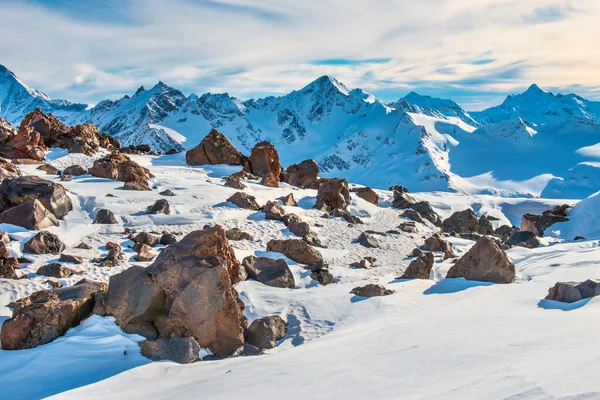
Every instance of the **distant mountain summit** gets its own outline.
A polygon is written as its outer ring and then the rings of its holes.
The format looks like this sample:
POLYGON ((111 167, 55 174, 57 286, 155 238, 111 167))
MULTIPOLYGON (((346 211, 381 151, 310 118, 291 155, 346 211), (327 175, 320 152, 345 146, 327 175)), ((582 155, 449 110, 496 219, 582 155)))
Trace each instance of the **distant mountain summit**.
POLYGON ((463 108, 453 101, 448 99, 443 99, 417 94, 419 93, 411 92, 410 93, 398 101, 393 103, 388 104, 389 107, 402 109, 413 112, 420 113, 434 117, 442 118, 451 117, 456 117, 468 124, 474 126, 480 126, 479 122, 472 118, 470 114, 463 109, 463 108))

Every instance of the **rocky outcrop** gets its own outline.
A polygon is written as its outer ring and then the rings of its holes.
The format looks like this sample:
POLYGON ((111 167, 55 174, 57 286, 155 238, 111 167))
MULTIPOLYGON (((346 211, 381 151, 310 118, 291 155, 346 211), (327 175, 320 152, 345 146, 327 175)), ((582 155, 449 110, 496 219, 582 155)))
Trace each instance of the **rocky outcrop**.
POLYGON ((73 286, 35 292, 30 296, 16 301, 8 305, 13 311, 12 317, 4 322, 0 331, 2 348, 6 350, 12 350, 32 348, 47 343, 65 334, 69 328, 76 326, 92 312, 97 296, 106 291, 106 284, 87 280, 82 280, 73 286))
POLYGON ((275 347, 278 341, 285 337, 287 329, 287 324, 280 316, 266 316, 268 317, 259 318, 253 321, 248 328, 246 334, 246 342, 251 345, 261 349, 269 349, 275 347))
POLYGON ((505 252, 500 248, 495 240, 488 236, 482 236, 477 241, 474 246, 455 263, 450 269, 447 274, 447 278, 455 278, 462 277, 468 280, 472 280, 497 283, 510 283, 514 281, 515 277, 515 266, 508 258, 505 252))
POLYGON ((305 160, 300 163, 290 165, 281 175, 281 181, 300 188, 305 188, 316 189, 317 184, 319 168, 315 160, 309 159, 310 160, 305 160))
POLYGON ((453 258, 457 257, 452 249, 452 245, 441 238, 440 234, 435 234, 425 240, 425 243, 419 247, 423 250, 434 252, 440 251, 444 253, 444 260, 449 258, 453 258))
POLYGON ((256 144, 252 150, 249 160, 250 164, 251 172, 255 175, 261 178, 261 184, 265 186, 274 187, 278 187, 282 170, 276 148, 271 143, 264 141, 256 144))
POLYGON ((200 346, 196 340, 192 337, 172 337, 153 340, 146 340, 138 343, 143 356, 154 361, 169 360, 181 364, 188 364, 199 360, 200 346))
POLYGON ((523 215, 520 230, 533 232, 536 236, 543 237, 545 230, 555 223, 568 221, 567 215, 567 211, 570 206, 565 204, 565 205, 556 206, 550 210, 544 211, 541 215, 537 214, 527 214, 523 215))
POLYGON ((278 240, 272 239, 267 244, 267 251, 278 252, 283 254, 292 260, 299 263, 308 265, 318 263, 323 261, 322 255, 316 250, 303 240, 295 239, 278 240))
POLYGON ((600 295, 600 281, 589 279, 583 282, 558 282, 550 289, 548 294, 545 299, 569 303, 572 303, 584 299, 594 297, 600 295))
POLYGON ((344 179, 331 179, 319 187, 316 202, 314 208, 321 210, 328 211, 335 209, 340 209, 345 210, 350 202, 350 194, 347 181, 344 179))
POLYGON ((358 188, 354 188, 350 190, 351 193, 355 193, 358 197, 372 204, 377 205, 379 200, 379 195, 372 189, 368 187, 362 187, 358 188))
POLYGON ((277 202, 272 201, 268 201, 263 207, 263 211, 265 215, 265 219, 281 221, 284 215, 285 215, 285 211, 281 205, 277 202))
POLYGON ((63 186, 59 184, 33 176, 25 176, 21 177, 4 179, 0 185, 0 211, 5 211, 20 204, 36 199, 47 209, 59 219, 63 218, 73 207, 72 202, 63 186))
POLYGON ((148 169, 141 166, 125 155, 118 152, 114 152, 102 158, 95 161, 92 167, 89 171, 90 174, 97 177, 121 181, 131 185, 126 188, 131 189, 138 187, 144 190, 150 190, 149 181, 153 176, 148 169))
POLYGON ((266 257, 256 257, 252 255, 243 259, 242 264, 246 271, 248 278, 255 280, 269 286, 283 288, 295 288, 295 281, 292 273, 284 259, 277 259, 277 260, 266 257))
POLYGON ((350 293, 362 297, 373 297, 384 296, 389 295, 393 293, 393 290, 387 289, 382 285, 378 284, 367 284, 367 285, 353 288, 350 293))
POLYGON ((206 347, 219 357, 229 356, 243 345, 246 320, 243 314, 243 304, 233 286, 240 280, 240 266, 221 226, 191 232, 180 241, 165 248, 152 264, 146 268, 134 266, 110 278, 109 288, 105 301, 104 312, 115 317, 116 322, 127 332, 141 334, 150 339, 177 337, 193 337, 201 347, 206 347))
POLYGON ((73 176, 80 176, 88 174, 88 170, 80 165, 73 165, 66 167, 62 172, 63 174, 73 176))
POLYGON ((62 252, 65 248, 65 246, 59 238, 55 234, 45 231, 40 231, 23 245, 23 252, 31 254, 58 254, 62 252))
POLYGON ((50 263, 39 268, 36 272, 36 274, 49 277, 58 278, 67 278, 73 274, 73 270, 69 268, 63 266, 59 263, 50 263))
POLYGON ((18 166, 0 157, 0 183, 6 178, 12 178, 21 176, 21 172, 18 166))
POLYGON ((298 206, 298 204, 294 198, 293 194, 291 193, 288 194, 288 195, 277 198, 277 200, 281 201, 284 206, 298 206))
POLYGON ((478 219, 475 213, 470 209, 464 209, 466 210, 454 212, 451 216, 443 221, 442 228, 443 232, 451 233, 453 232, 458 234, 467 233, 475 233, 479 232, 479 228, 478 219))
POLYGON ((53 226, 58 226, 58 219, 36 199, 30 201, 20 204, 5 211, 0 214, 0 223, 6 223, 20 226, 29 230, 35 230, 44 229, 53 226))
POLYGON ((47 148, 39 132, 25 130, 17 132, 6 120, 0 118, 0 156, 10 159, 28 159, 38 161, 44 160, 47 148))
POLYGON ((170 215, 170 206, 167 200, 165 199, 159 199, 151 206, 147 208, 146 214, 161 214, 170 215))
POLYGON ((253 196, 243 192, 237 192, 229 197, 227 201, 232 203, 237 206, 241 208, 258 211, 261 208, 256 201, 256 198, 253 196))
POLYGON ((111 211, 107 209, 101 209, 99 210, 98 210, 94 218, 93 224, 118 224, 118 222, 112 211, 111 211))
POLYGON ((212 129, 206 137, 194 148, 186 152, 186 161, 188 165, 196 166, 199 165, 214 165, 221 164, 247 166, 248 160, 243 154, 239 152, 226 136, 214 129, 212 129))
POLYGON ((526 231, 517 231, 511 235, 507 240, 506 238, 505 244, 512 246, 516 246, 528 248, 535 248, 539 247, 540 243, 539 239, 537 237, 534 232, 526 231))
POLYGON ((434 256, 431 252, 426 252, 419 255, 416 259, 412 261, 404 272, 400 279, 429 279, 430 277, 432 268, 434 264, 434 256))

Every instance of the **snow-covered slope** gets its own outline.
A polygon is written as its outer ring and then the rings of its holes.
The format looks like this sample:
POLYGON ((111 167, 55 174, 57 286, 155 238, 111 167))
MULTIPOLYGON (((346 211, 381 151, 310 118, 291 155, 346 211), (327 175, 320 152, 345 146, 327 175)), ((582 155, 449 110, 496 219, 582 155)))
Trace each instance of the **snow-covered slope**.
POLYGON ((408 95, 396 102, 387 105, 391 107, 423 114, 443 119, 450 117, 457 117, 467 124, 474 126, 479 126, 480 124, 467 112, 463 108, 453 101, 449 99, 443 99, 420 95, 414 92, 410 92, 408 95))

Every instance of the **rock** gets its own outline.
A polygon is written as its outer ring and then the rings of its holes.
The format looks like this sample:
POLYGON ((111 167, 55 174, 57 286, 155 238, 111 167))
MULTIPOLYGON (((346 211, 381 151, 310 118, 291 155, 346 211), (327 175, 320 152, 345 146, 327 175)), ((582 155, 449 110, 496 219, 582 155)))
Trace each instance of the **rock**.
POLYGON ((228 240, 232 240, 236 241, 243 240, 249 240, 250 238, 250 234, 241 230, 238 228, 233 228, 227 231, 226 232, 226 236, 228 240))
POLYGON ((396 208, 403 209, 412 208, 410 207, 414 204, 418 201, 406 192, 397 190, 394 190, 393 197, 392 206, 396 208))
POLYGON ((494 218, 485 216, 487 215, 483 215, 479 218, 478 223, 478 233, 484 235, 493 235, 494 233, 494 229, 492 225, 491 220, 490 218, 494 218))
POLYGON ((76 246, 74 247, 78 249, 83 249, 88 250, 92 249, 92 247, 86 243, 84 242, 82 242, 76 246))
POLYGON ((171 233, 165 233, 163 234, 162 234, 159 240, 159 244, 164 245, 169 245, 177 242, 177 236, 171 233))
POLYGON ((110 241, 105 244, 105 247, 109 250, 121 251, 121 246, 118 244, 114 242, 110 242, 110 241))
POLYGON ((139 254, 139 253, 144 252, 148 252, 152 251, 152 248, 146 244, 144 243, 134 243, 133 247, 132 247, 135 252, 139 254))
POLYGON ((143 249, 133 257, 135 261, 142 262, 147 262, 152 260, 156 257, 156 253, 143 249))
POLYGON ((155 247, 158 243, 158 238, 150 233, 146 232, 140 232, 131 239, 136 243, 145 244, 151 247, 155 247))
POLYGON ((453 258, 457 257, 452 249, 452 245, 441 238, 439 234, 435 234, 425 240, 425 243, 419 247, 423 250, 434 252, 440 251, 444 253, 443 259, 453 258))
POLYGON ((56 167, 49 164, 43 164, 35 169, 40 170, 44 172, 48 175, 52 175, 56 176, 61 175, 61 171, 56 167))
POLYGON ((8 124, 5 119, 0 119, 0 150, 0 155, 5 158, 12 159, 29 159, 37 161, 42 161, 45 157, 45 152, 47 148, 39 132, 26 130, 25 129, 17 131, 8 124))
POLYGON ((112 211, 111 211, 107 209, 100 209, 96 214, 93 224, 118 224, 118 222, 112 211))
POLYGON ((72 176, 63 174, 61 174, 60 177, 61 181, 65 182, 69 182, 72 181, 72 176))
POLYGON ((284 206, 298 206, 298 204, 294 198, 293 194, 291 193, 287 195, 282 197, 277 198, 277 200, 281 201, 284 206))
POLYGON ((77 176, 86 175, 88 172, 88 170, 80 165, 72 165, 68 167, 67 167, 63 170, 63 174, 69 175, 72 176, 77 176))
POLYGON ((139 182, 125 182, 122 188, 122 190, 133 191, 146 191, 151 190, 146 185, 138 183, 139 182))
POLYGON ((426 253, 421 253, 416 259, 412 261, 404 272, 400 279, 429 279, 434 262, 434 257, 433 253, 428 252, 426 253))
POLYGON ((248 278, 262 283, 268 286, 284 288, 295 288, 295 281, 292 273, 284 259, 279 259, 275 260, 267 257, 256 257, 252 255, 243 259, 242 264, 246 271, 248 278))
POLYGON ((468 233, 479 232, 479 225, 477 217, 475 213, 470 209, 464 209, 466 210, 454 212, 451 216, 443 221, 442 227, 442 231, 450 233, 453 232, 460 234, 463 233, 468 233))
POLYGON ((215 165, 220 164, 235 165, 239 165, 243 166, 247 164, 247 158, 239 152, 226 136, 214 129, 212 129, 206 137, 194 148, 186 152, 186 161, 188 165, 215 165))
POLYGON ((287 324, 280 316, 266 316, 268 317, 259 318, 253 321, 248 328, 246 334, 246 342, 261 349, 269 349, 275 347, 278 341, 285 336, 287 329, 287 324))
POLYGON ((0 223, 6 223, 20 226, 29 230, 38 230, 47 228, 53 226, 58 226, 58 219, 49 210, 45 208, 41 202, 36 199, 20 204, 5 211, 0 214, 0 223))
POLYGON ((6 178, 12 178, 21 176, 21 172, 18 166, 0 157, 0 183, 6 178))
POLYGON ((352 289, 350 293, 362 297, 371 297, 384 296, 389 295, 393 293, 393 290, 387 289, 382 285, 378 284, 368 284, 361 287, 356 287, 352 289))
POLYGON ((523 215, 520 230, 533 232, 536 236, 543 237, 545 230, 555 223, 568 221, 567 214, 567 209, 571 207, 565 204, 557 206, 550 210, 544 211, 541 215, 535 214, 527 214, 523 215))
POLYGON ((83 257, 72 255, 61 254, 58 261, 61 262, 65 262, 79 264, 83 263, 83 257))
POLYGON ((317 271, 313 271, 310 275, 311 279, 318 281, 321 285, 325 285, 332 284, 336 283, 335 277, 327 270, 326 269, 322 269, 317 271))
POLYGON ((67 278, 73 274, 73 270, 69 268, 63 266, 59 263, 51 263, 41 267, 37 270, 36 274, 55 278, 67 278))
POLYGON ((4 231, 0 231, 0 242, 6 244, 10 243, 11 241, 11 239, 8 233, 4 231))
POLYGON ((157 214, 161 213, 166 215, 170 215, 170 207, 168 201, 164 199, 159 199, 151 206, 147 208, 146 214, 157 214))
POLYGON ((279 252, 296 262, 309 265, 323 261, 322 255, 316 250, 304 241, 300 239, 288 239, 284 240, 270 240, 267 244, 267 251, 279 252))
POLYGON ((62 185, 34 176, 25 176, 21 177, 4 179, 0 185, 0 204, 1 212, 23 203, 37 199, 43 206, 51 212, 59 219, 63 218, 67 213, 73 209, 72 203, 65 189, 62 185))
POLYGON ((308 188, 315 189, 317 183, 319 168, 315 160, 309 159, 310 160, 305 160, 300 163, 291 165, 281 174, 281 181, 300 188, 308 188))
POLYGON ((416 221, 408 221, 400 224, 398 227, 401 231, 408 233, 415 233, 419 231, 419 230, 416 225, 416 221))
POLYGON ((243 192, 237 192, 227 199, 227 201, 232 203, 237 206, 241 208, 253 210, 257 211, 261 208, 256 201, 256 198, 243 192))
POLYGON ((344 179, 332 179, 320 187, 318 190, 316 202, 314 208, 321 210, 325 210, 338 209, 345 210, 350 202, 350 194, 347 181, 344 179))
POLYGON ((19 279, 18 275, 16 274, 15 270, 19 269, 19 263, 17 259, 13 257, 8 257, 4 258, 0 258, 0 278, 7 279, 19 279))
POLYGON ((48 284, 53 288, 59 288, 63 287, 62 283, 58 281, 48 280, 47 279, 44 283, 48 284))
POLYGON ((395 186, 390 186, 388 189, 388 191, 393 191, 391 192, 397 191, 401 193, 407 193, 409 192, 408 189, 400 185, 393 185, 395 186))
POLYGON ((279 182, 282 169, 279 160, 278 154, 274 146, 270 142, 264 141, 256 144, 252 150, 249 160, 252 173, 261 178, 261 184, 265 186, 274 187, 278 187, 279 182))
POLYGON ((335 217, 340 217, 352 224, 363 224, 362 220, 360 218, 353 215, 349 212, 345 210, 339 209, 334 209, 331 211, 331 215, 335 217))
POLYGON ((0 259, 5 259, 10 257, 10 253, 6 247, 4 243, 5 242, 0 242, 0 259))
POLYGON ((356 194, 357 196, 370 203, 376 205, 378 204, 379 196, 374 190, 368 187, 363 187, 359 188, 354 188, 349 191, 356 194))
POLYGON ((494 235, 499 238, 504 242, 511 236, 513 235, 513 233, 517 232, 519 229, 513 226, 506 225, 502 225, 495 230, 494 235))
POLYGON ((361 245, 365 247, 372 248, 378 248, 379 246, 378 240, 371 234, 364 232, 362 232, 357 239, 356 242, 361 245))
POLYGON ((240 190, 246 189, 247 187, 239 178, 231 176, 227 176, 229 177, 226 177, 224 185, 228 187, 229 187, 240 190))
POLYGON ((282 217, 282 222, 287 226, 292 223, 295 223, 302 222, 301 218, 296 214, 292 213, 288 214, 287 214, 282 217))
POLYGON ((450 269, 447 274, 447 278, 455 278, 462 277, 468 280, 472 280, 497 283, 510 283, 514 281, 515 275, 515 266, 508 258, 506 254, 490 236, 482 236, 469 251, 460 258, 450 269))
POLYGON ((419 223, 424 224, 424 221, 421 216, 418 212, 412 209, 405 209, 401 215, 401 217, 407 218, 415 222, 419 223))
POLYGON ((94 259, 93 262, 98 263, 100 267, 104 267, 111 268, 119 265, 119 261, 123 259, 120 253, 120 249, 110 249, 105 257, 101 258, 94 259))
POLYGON ((87 280, 81 280, 73 286, 35 292, 30 296, 16 301, 8 305, 13 311, 12 317, 4 322, 0 331, 2 348, 6 350, 14 350, 31 348, 48 343, 65 334, 69 328, 76 326, 93 311, 96 296, 107 290, 106 284, 87 280))
POLYGON ((149 170, 141 166, 126 156, 117 152, 114 152, 102 158, 95 161, 89 172, 93 176, 115 180, 122 181, 129 185, 123 189, 130 190, 135 190, 135 188, 140 188, 144 190, 150 190, 148 179, 153 177, 149 170))
POLYGON ((305 222, 301 222, 291 221, 287 226, 288 229, 296 236, 301 237, 305 237, 305 236, 310 234, 311 233, 311 229, 309 224, 305 222))
POLYGON ((536 248, 540 246, 540 242, 535 233, 528 231, 517 231, 510 236, 505 242, 508 246, 517 246, 527 248, 536 248))
POLYGON ((409 256, 418 257, 422 254, 423 254, 423 251, 418 248, 415 248, 411 253, 409 256))
POLYGON ((176 194, 170 190, 168 189, 158 193, 160 194, 158 195, 173 197, 171 196, 176 196, 176 194))
POLYGON ((62 252, 65 248, 65 246, 55 234, 45 231, 41 231, 24 244, 23 249, 23 253, 36 254, 58 254, 62 252))
POLYGON ((111 276, 105 307, 106 313, 115 317, 116 323, 125 330, 142 324, 146 326, 146 331, 155 329, 159 337, 194 337, 200 346, 208 348, 218 357, 225 357, 232 354, 243 345, 246 320, 243 314, 243 304, 233 286, 241 278, 240 266, 231 247, 228 242, 222 227, 217 226, 192 232, 178 242, 166 247, 151 265, 146 268, 134 266, 118 274, 111 276))
POLYGON ((350 265, 356 268, 363 269, 370 269, 374 267, 375 267, 374 262, 373 262, 371 257, 366 257, 368 258, 364 258, 359 261, 351 263, 350 265))
POLYGON ((263 206, 263 210, 266 219, 275 220, 281 221, 285 214, 285 210, 283 208, 278 202, 269 201, 263 206))
POLYGON ((304 241, 308 243, 309 245, 322 248, 327 248, 320 241, 320 240, 317 235, 313 232, 309 232, 309 233, 305 235, 302 237, 304 241))
POLYGON ((154 361, 169 360, 181 364, 187 364, 195 362, 199 359, 200 347, 197 341, 192 337, 174 337, 170 338, 164 338, 153 340, 146 340, 138 343, 141 350, 141 355, 154 361))

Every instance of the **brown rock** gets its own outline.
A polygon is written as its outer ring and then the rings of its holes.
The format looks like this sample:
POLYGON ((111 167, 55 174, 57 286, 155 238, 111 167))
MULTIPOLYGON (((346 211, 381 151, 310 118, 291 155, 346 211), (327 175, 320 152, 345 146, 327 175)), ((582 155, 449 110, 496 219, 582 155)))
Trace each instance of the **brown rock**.
POLYGON ((361 287, 357 287, 353 289, 350 293, 362 297, 373 297, 384 296, 389 295, 393 293, 393 290, 387 289, 382 285, 378 284, 368 284, 361 287))
POLYGON ((270 240, 267 244, 267 251, 279 252, 296 262, 303 264, 314 264, 323 261, 322 255, 316 250, 304 241, 299 239, 287 239, 285 240, 270 240))
POLYGON ((67 278, 73 274, 73 272, 70 268, 64 267, 59 263, 51 263, 41 267, 37 270, 36 274, 55 278, 67 278))
POLYGON ((206 137, 202 140, 198 146, 186 152, 186 161, 188 165, 214 165, 218 164, 237 165, 243 165, 247 164, 247 158, 236 149, 226 136, 214 129, 212 129, 206 137))
POLYGON ((448 272, 447 278, 454 278, 461 277, 470 280, 499 283, 510 283, 514 281, 515 275, 515 266, 508 258, 506 254, 498 245, 495 240, 487 236, 483 236, 477 240, 476 244, 453 265, 448 272))
POLYGON ((38 230, 47 228, 53 226, 58 226, 58 219, 36 199, 30 201, 20 204, 7 210, 0 214, 0 223, 7 223, 19 226, 29 230, 38 230))
POLYGON ((241 230, 238 228, 233 228, 226 231, 226 236, 228 240, 232 240, 236 241, 243 240, 249 240, 250 238, 250 234, 241 230))
POLYGON ((19 269, 19 263, 17 259, 13 257, 9 257, 5 258, 0 258, 0 278, 7 279, 20 279, 14 270, 19 269))
POLYGON ((584 299, 594 297, 600 295, 600 281, 589 279, 583 282, 558 282, 550 289, 548 294, 545 299, 564 302, 571 303, 584 299))
POLYGON ((147 262, 152 260, 156 257, 156 253, 143 249, 145 250, 141 250, 138 254, 134 255, 133 259, 139 262, 147 262))
POLYGON ((154 340, 146 340, 138 343, 143 356, 155 361, 168 360, 181 364, 187 364, 195 362, 199 359, 200 347, 197 341, 192 337, 173 337, 154 340))
POLYGON ((316 188, 319 170, 319 168, 315 160, 309 159, 310 160, 305 160, 300 163, 291 165, 281 174, 281 181, 300 188, 316 188))
POLYGON ((301 237, 305 237, 305 236, 310 234, 311 233, 311 229, 309 224, 305 222, 302 222, 290 221, 287 226, 290 231, 291 232, 296 236, 301 237))
POLYGON ((166 215, 170 215, 170 207, 168 201, 164 199, 159 199, 151 206, 147 208, 146 214, 157 214, 161 213, 166 215))
POLYGON ((58 254, 62 252, 65 248, 65 246, 56 235, 46 231, 40 231, 32 238, 24 244, 23 249, 23 253, 36 254, 58 254))
POLYGON ((150 190, 148 179, 153 177, 149 170, 141 166, 126 156, 117 152, 112 152, 111 154, 95 161, 92 167, 89 171, 90 174, 97 177, 122 181, 127 184, 125 190, 150 190))
POLYGON ((419 247, 423 250, 434 252, 440 251, 444 253, 444 260, 449 258, 453 258, 457 257, 452 249, 452 245, 441 238, 439 234, 433 234, 432 236, 425 240, 425 243, 419 247))
POLYGON ((377 205, 378 204, 379 196, 374 190, 368 187, 362 187, 360 188, 354 188, 350 190, 350 192, 355 193, 359 197, 366 201, 375 205, 377 205))
POLYGON ((150 233, 146 232, 141 232, 134 236, 132 239, 135 243, 145 244, 151 247, 157 246, 158 242, 158 238, 150 233))
POLYGON ((256 198, 243 192, 237 192, 229 197, 227 201, 232 203, 237 206, 241 208, 253 210, 257 211, 261 208, 256 201, 256 198))
POLYGON ((476 214, 470 209, 464 209, 466 210, 454 212, 451 216, 443 221, 442 227, 442 231, 450 233, 453 232, 460 234, 465 233, 475 233, 479 232, 479 223, 476 214))
POLYGON ((253 321, 248 328, 246 335, 246 342, 261 349, 269 349, 275 347, 278 341, 285 336, 287 329, 287 324, 280 316, 269 316, 267 317, 259 318, 253 321))
POLYGON ((56 167, 49 164, 43 164, 36 169, 44 172, 49 175, 53 175, 56 176, 61 175, 61 171, 56 167))
POLYGON ((282 197, 277 198, 277 200, 281 201, 284 206, 298 206, 298 205, 292 193, 282 197))
POLYGON ((256 257, 252 255, 243 259, 242 264, 246 271, 248 278, 262 283, 268 286, 284 288, 295 288, 295 281, 292 273, 284 259, 275 260, 267 257, 256 257))
POLYGON ((262 186, 277 187, 279 182, 282 169, 279 160, 278 154, 274 146, 267 141, 263 141, 255 145, 249 158, 251 171, 255 175, 260 177, 262 186))
POLYGON ((412 261, 404 272, 400 279, 429 279, 434 262, 434 255, 429 252, 425 253, 421 253, 416 259, 412 261))
POLYGON ((359 261, 351 263, 350 265, 356 268, 361 269, 370 269, 374 267, 375 267, 374 263, 371 257, 366 257, 368 258, 364 258, 359 261))
POLYGON ((94 224, 118 224, 118 222, 111 210, 105 209, 99 209, 94 218, 94 224))
POLYGON ((281 221, 285 214, 285 210, 283 208, 278 202, 269 201, 263 206, 263 210, 266 219, 275 220, 281 221))
POLYGON ((72 165, 70 166, 65 168, 63 172, 64 174, 73 176, 77 176, 86 175, 88 172, 88 170, 80 165, 72 165))
POLYGON ((239 179, 239 178, 231 176, 227 176, 229 177, 226 177, 224 185, 235 189, 242 190, 248 187, 239 179))
POLYGON ((316 203, 314 207, 315 208, 320 210, 339 209, 345 210, 350 201, 350 194, 347 182, 345 179, 332 179, 318 189, 316 203))
POLYGON ((571 207, 567 204, 563 205, 557 206, 550 210, 544 211, 541 215, 535 214, 527 214, 523 215, 520 230, 533 232, 537 236, 542 237, 546 229, 555 223, 568 221, 567 214, 567 209, 571 207))
POLYGON ((63 254, 61 254, 58 261, 61 262, 65 262, 79 264, 83 263, 83 257, 79 256, 63 254))
POLYGON ((59 219, 63 218, 73 207, 71 200, 62 185, 34 176, 25 176, 21 177, 4 179, 0 185, 0 206, 3 211, 23 203, 37 199, 43 206, 51 212, 59 219))
POLYGON ((18 166, 0 157, 0 183, 6 178, 12 178, 21 176, 21 172, 18 166))

